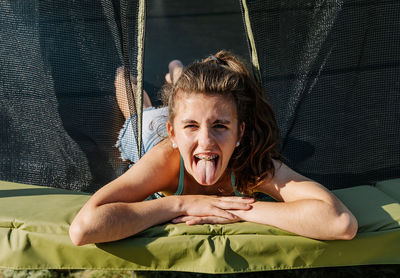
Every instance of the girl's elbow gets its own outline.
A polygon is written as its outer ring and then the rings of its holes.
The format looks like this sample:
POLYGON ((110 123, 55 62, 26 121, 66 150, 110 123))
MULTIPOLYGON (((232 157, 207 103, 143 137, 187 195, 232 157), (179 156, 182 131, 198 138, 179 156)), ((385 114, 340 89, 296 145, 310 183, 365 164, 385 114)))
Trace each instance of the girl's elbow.
POLYGON ((352 239, 356 236, 358 229, 358 224, 357 220, 354 216, 354 215, 349 212, 345 212, 347 213, 343 213, 338 217, 338 221, 336 223, 336 230, 337 232, 336 239, 346 240, 350 240, 352 239))
POLYGON ((71 240, 73 244, 77 246, 81 246, 85 244, 85 242, 84 238, 85 238, 83 230, 78 224, 72 223, 69 229, 69 235, 71 240))
POLYGON ((69 231, 69 235, 71 240, 73 244, 77 246, 81 246, 86 244, 91 243, 89 239, 89 228, 88 230, 89 225, 87 217, 85 218, 87 219, 80 217, 76 217, 70 226, 69 231))

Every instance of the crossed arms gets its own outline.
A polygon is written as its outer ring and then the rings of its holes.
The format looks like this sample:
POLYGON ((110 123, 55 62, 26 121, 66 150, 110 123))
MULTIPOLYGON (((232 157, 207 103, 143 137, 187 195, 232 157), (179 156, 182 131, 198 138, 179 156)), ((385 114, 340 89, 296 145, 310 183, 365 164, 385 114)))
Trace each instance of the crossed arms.
POLYGON ((153 148, 137 163, 125 173, 96 192, 83 207, 72 222, 70 229, 70 236, 73 243, 77 245, 118 240, 131 236, 152 226, 171 221, 175 223, 184 222, 189 225, 209 223, 231 223, 241 221, 247 221, 270 225, 304 236, 323 240, 344 239, 352 239, 357 233, 357 220, 349 210, 328 190, 321 185, 295 172, 285 165, 277 162, 275 176, 262 184, 256 189, 275 198, 279 202, 258 202, 251 198, 239 197, 226 197, 202 195, 187 195, 177 196, 173 195, 159 199, 147 201, 142 201, 148 196, 158 191, 175 192, 177 183, 180 159, 177 151, 171 148, 169 143, 165 140, 153 148))

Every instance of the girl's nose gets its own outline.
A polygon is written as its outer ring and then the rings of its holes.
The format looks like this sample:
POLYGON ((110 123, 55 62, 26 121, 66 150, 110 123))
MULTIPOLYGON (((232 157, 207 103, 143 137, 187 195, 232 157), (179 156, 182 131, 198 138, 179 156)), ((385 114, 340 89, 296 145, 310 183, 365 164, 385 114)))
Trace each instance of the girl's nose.
POLYGON ((211 131, 209 128, 202 128, 199 133, 198 136, 198 143, 200 147, 207 148, 211 146, 213 146, 215 141, 211 131))

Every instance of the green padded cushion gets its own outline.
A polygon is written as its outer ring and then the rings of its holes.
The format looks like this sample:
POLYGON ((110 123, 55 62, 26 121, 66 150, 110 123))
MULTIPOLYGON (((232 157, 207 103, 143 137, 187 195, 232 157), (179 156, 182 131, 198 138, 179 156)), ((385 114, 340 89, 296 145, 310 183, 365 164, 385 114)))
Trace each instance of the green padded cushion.
POLYGON ((223 225, 206 225, 188 226, 184 224, 165 224, 148 229, 133 237, 115 242, 77 247, 72 244, 68 236, 68 228, 75 215, 90 196, 86 194, 51 188, 0 181, 0 268, 31 269, 119 269, 188 271, 210 273, 227 273, 302 268, 373 264, 400 264, 400 179, 386 182, 378 183, 376 187, 362 186, 338 190, 334 192, 353 212, 359 221, 359 232, 355 239, 348 241, 322 241, 301 237, 269 226, 245 222, 223 225))
POLYGON ((400 179, 394 179, 390 180, 378 182, 377 182, 376 186, 377 188, 393 198, 397 200, 400 200, 400 179))

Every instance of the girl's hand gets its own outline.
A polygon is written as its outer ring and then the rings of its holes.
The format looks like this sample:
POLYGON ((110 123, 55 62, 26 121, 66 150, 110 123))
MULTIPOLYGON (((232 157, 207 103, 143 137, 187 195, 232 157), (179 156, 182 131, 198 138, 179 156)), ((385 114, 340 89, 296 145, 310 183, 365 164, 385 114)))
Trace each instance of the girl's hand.
MULTIPOLYGON (((183 201, 182 206, 182 216, 210 217, 212 217, 213 221, 227 221, 227 220, 235 222, 238 221, 238 217, 232 213, 227 210, 248 210, 252 208, 251 204, 255 201, 253 198, 239 197, 222 197, 218 196, 196 195, 185 195, 181 197, 183 201)), ((196 221, 200 220, 197 218, 192 218, 191 220, 197 219, 196 221)), ((211 218, 206 218, 209 219, 211 222, 211 218)))
POLYGON ((241 220, 241 218, 237 217, 234 219, 228 219, 223 217, 211 216, 181 216, 172 220, 172 223, 176 224, 179 223, 185 223, 188 225, 209 224, 225 224, 237 222, 241 220))

